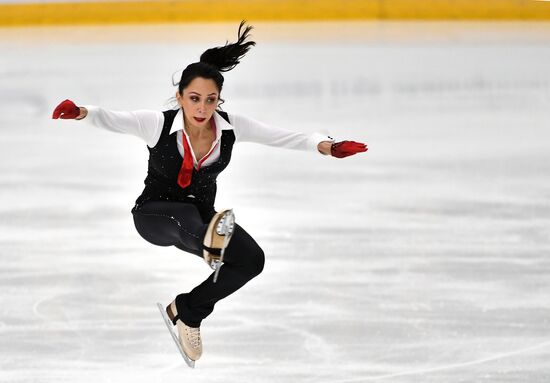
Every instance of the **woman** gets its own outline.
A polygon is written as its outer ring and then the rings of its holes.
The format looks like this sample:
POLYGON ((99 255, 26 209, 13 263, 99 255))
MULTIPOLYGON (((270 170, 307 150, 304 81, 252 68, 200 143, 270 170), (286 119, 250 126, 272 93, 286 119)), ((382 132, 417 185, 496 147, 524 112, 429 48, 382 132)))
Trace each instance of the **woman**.
POLYGON ((216 177, 230 162, 233 143, 246 141, 293 149, 314 151, 340 158, 367 151, 366 144, 349 141, 335 142, 332 138, 316 133, 308 135, 266 125, 243 116, 225 113, 218 109, 224 79, 221 73, 233 69, 256 42, 247 41, 251 27, 241 22, 237 42, 209 49, 202 54, 199 62, 188 65, 181 76, 176 94, 178 109, 161 112, 155 111, 114 112, 94 106, 77 106, 70 100, 62 101, 53 112, 53 118, 88 120, 94 125, 108 130, 136 135, 147 143, 150 154, 145 187, 132 210, 135 226, 139 234, 150 243, 161 246, 173 246, 201 257, 216 271, 189 293, 178 295, 166 308, 166 312, 177 329, 181 346, 190 360, 198 360, 203 352, 200 331, 201 322, 213 311, 215 303, 233 293, 263 271, 264 254, 260 246, 242 227, 235 223, 232 209, 215 212, 216 177))

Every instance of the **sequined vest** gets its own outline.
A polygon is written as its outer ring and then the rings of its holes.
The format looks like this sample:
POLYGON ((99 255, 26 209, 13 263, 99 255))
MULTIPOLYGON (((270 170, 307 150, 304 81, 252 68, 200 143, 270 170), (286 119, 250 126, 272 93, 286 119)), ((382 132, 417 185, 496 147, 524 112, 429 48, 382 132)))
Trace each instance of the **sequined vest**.
MULTIPOLYGON (((148 147, 149 151, 148 171, 143 192, 137 199, 132 212, 139 209, 141 205, 148 201, 164 201, 185 202, 195 204, 204 219, 210 217, 215 213, 214 206, 217 188, 216 181, 218 174, 224 170, 230 162, 233 145, 235 141, 235 136, 233 130, 222 130, 220 142, 220 155, 217 161, 207 166, 201 167, 198 171, 193 167, 191 184, 185 188, 178 185, 177 179, 183 160, 177 146, 177 132, 170 134, 170 130, 174 119, 178 111, 174 110, 164 111, 164 123, 161 135, 156 145, 152 148, 148 147)), ((218 112, 222 118, 229 122, 226 112, 218 112)))

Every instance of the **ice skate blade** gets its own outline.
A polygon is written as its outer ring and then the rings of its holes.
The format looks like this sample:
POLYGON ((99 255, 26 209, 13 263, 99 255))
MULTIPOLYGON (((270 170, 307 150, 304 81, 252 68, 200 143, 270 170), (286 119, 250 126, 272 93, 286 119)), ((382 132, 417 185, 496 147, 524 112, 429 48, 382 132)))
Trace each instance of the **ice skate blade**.
POLYGON ((186 364, 191 368, 195 368, 195 361, 189 358, 185 353, 180 343, 174 330, 174 326, 168 317, 166 312, 164 308, 161 304, 157 302, 157 306, 171 335, 183 358, 186 364))
POLYGON ((206 232, 203 243, 203 257, 208 265, 214 272, 215 275, 214 284, 217 280, 219 269, 223 262, 223 258, 224 250, 228 245, 235 228, 235 216, 232 209, 222 209, 218 214, 217 212, 211 220, 206 232), (220 255, 216 255, 209 253, 208 248, 220 250, 220 255))
POLYGON ((235 226, 235 216, 231 208, 226 214, 223 220, 223 225, 219 229, 218 233, 224 235, 224 239, 223 246, 221 251, 220 258, 216 266, 213 279, 213 283, 217 282, 218 277, 223 261, 225 251, 234 232, 235 226))

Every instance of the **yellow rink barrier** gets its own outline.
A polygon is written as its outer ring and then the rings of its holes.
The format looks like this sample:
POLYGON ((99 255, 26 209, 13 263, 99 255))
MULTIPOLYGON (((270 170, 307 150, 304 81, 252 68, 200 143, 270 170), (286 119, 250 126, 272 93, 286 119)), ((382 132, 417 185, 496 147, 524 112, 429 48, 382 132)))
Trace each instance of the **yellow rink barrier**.
POLYGON ((161 0, 159 1, 110 1, 80 2, 4 3, 0 5, 0 26, 92 24, 118 24, 211 22, 237 21, 244 19, 251 21, 299 21, 348 20, 529 20, 533 21, 550 20, 550 1, 522 0, 175 0, 171 1, 161 0))

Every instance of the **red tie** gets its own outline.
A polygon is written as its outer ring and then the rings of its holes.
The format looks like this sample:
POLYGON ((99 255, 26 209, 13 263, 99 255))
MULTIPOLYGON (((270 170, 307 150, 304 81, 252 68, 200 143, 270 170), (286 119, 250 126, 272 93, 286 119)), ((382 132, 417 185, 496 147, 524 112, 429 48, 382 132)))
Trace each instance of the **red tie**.
POLYGON ((184 148, 184 155, 181 168, 179 172, 177 181, 179 186, 186 188, 191 182, 192 175, 193 171, 193 160, 190 147, 185 134, 182 130, 182 137, 184 148))

